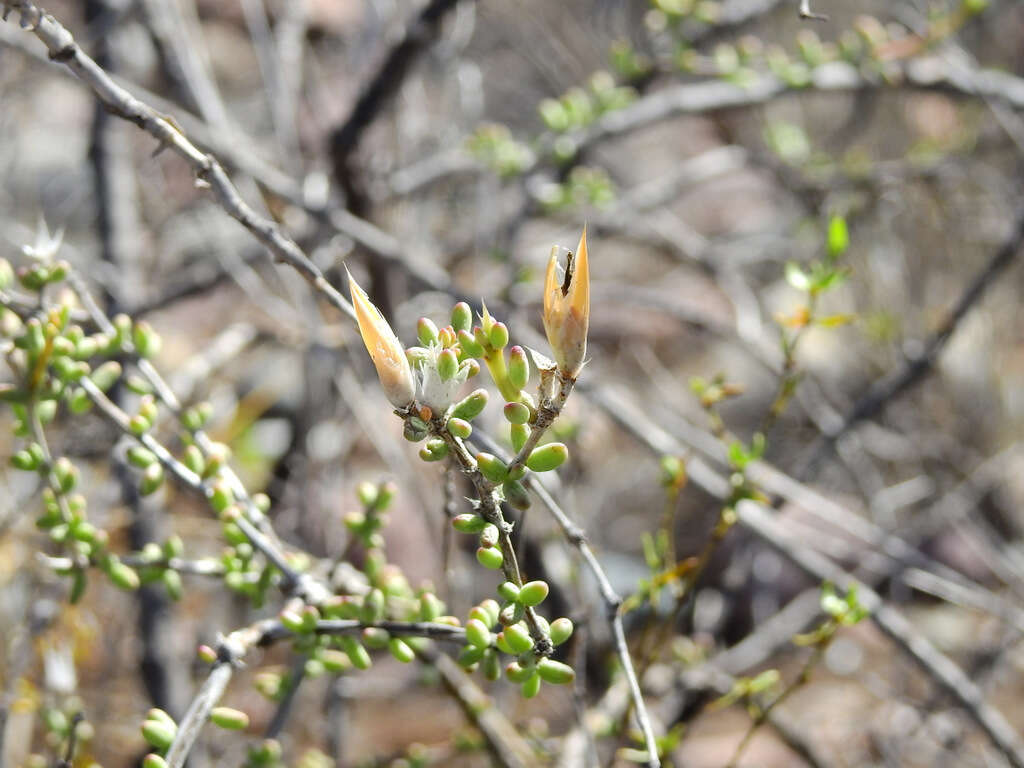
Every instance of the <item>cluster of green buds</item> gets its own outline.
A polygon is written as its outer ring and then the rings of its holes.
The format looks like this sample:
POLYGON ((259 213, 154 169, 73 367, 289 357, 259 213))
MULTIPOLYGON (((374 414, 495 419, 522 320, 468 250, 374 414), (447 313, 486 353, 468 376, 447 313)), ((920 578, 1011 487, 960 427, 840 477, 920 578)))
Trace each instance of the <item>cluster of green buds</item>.
POLYGON ((284 765, 282 758, 283 752, 280 742, 275 739, 265 739, 257 745, 249 747, 245 764, 245 768, 278 768, 284 765))
POLYGON ((602 70, 592 74, 587 88, 573 87, 558 99, 547 98, 542 100, 538 107, 540 115, 547 129, 555 133, 564 133, 584 128, 604 113, 625 107, 635 99, 636 93, 632 87, 618 85, 611 73, 602 70))
MULTIPOLYGON (((363 510, 345 514, 345 525, 366 549, 362 571, 367 581, 360 593, 333 595, 317 606, 306 605, 299 610, 285 609, 279 616, 282 625, 292 633, 296 650, 308 656, 304 671, 307 677, 343 673, 354 669, 365 670, 373 664, 370 651, 387 649, 394 658, 404 663, 412 662, 428 641, 422 637, 394 635, 379 624, 383 622, 428 622, 460 627, 459 618, 445 614, 445 605, 428 585, 414 591, 400 567, 387 561, 383 548, 384 540, 380 530, 387 521, 386 512, 396 493, 395 484, 387 481, 377 484, 363 482, 356 489, 363 510), (357 636, 339 636, 316 633, 320 619, 357 621, 367 625, 357 636)), ((256 688, 266 697, 277 701, 288 689, 288 677, 266 670, 256 677, 256 688)))
MULTIPOLYGON (((531 698, 539 692, 542 681, 554 684, 568 684, 574 680, 575 674, 571 667, 537 652, 535 641, 524 619, 527 608, 535 608, 548 596, 549 588, 546 582, 538 580, 518 586, 512 582, 505 582, 499 586, 498 593, 502 600, 501 604, 492 599, 485 600, 470 611, 465 627, 467 643, 458 658, 458 664, 471 670, 482 667, 486 679, 497 680, 501 673, 498 651, 515 658, 504 667, 506 679, 520 685, 524 697, 531 698)), ((536 618, 541 630, 554 646, 559 646, 569 639, 573 631, 572 621, 563 617, 549 623, 538 614, 536 618)))
POLYGON ((169 598, 176 601, 181 599, 183 592, 183 586, 180 572, 173 567, 174 560, 181 557, 184 551, 184 544, 181 538, 175 535, 170 537, 161 545, 155 542, 150 542, 143 546, 135 560, 137 564, 138 582, 142 584, 161 583, 166 591, 169 598))
MULTIPOLYGON (((61 571, 72 579, 71 600, 78 601, 86 587, 85 571, 77 566, 78 561, 92 562, 105 572, 116 586, 126 589, 139 587, 139 575, 108 551, 108 534, 88 521, 86 497, 77 491, 80 480, 79 468, 68 457, 52 457, 40 433, 42 427, 55 419, 62 402, 78 411, 82 401, 89 402, 79 385, 83 378, 91 377, 97 386, 109 387, 120 373, 120 365, 110 360, 93 369, 88 361, 101 354, 112 354, 119 350, 110 336, 87 336, 79 325, 69 324, 70 308, 66 303, 49 310, 43 318, 32 317, 23 323, 11 311, 5 310, 1 332, 13 342, 6 358, 20 380, 0 386, 0 398, 10 404, 14 415, 13 431, 16 436, 30 438, 25 446, 13 454, 10 464, 17 469, 38 474, 44 481, 42 512, 36 520, 37 527, 47 532, 51 540, 67 548, 74 557, 75 566, 61 571)), ((6 272, 0 264, 0 273, 6 272)))
POLYGON ((489 122, 481 124, 466 142, 466 148, 469 153, 500 176, 505 177, 517 176, 534 163, 536 157, 530 147, 515 138, 507 126, 503 124, 489 122))
MULTIPOLYGON (((75 748, 93 739, 95 735, 94 726, 86 720, 82 712, 83 703, 80 697, 73 695, 68 697, 58 706, 45 706, 41 712, 46 744, 54 751, 74 756, 75 748)), ((26 768, 48 768, 53 763, 40 754, 29 755, 22 765, 26 768)))
MULTIPOLYGON (((386 565, 373 581, 384 586, 374 586, 363 595, 334 595, 319 607, 305 606, 300 612, 285 610, 278 616, 283 626, 294 634, 295 649, 309 656, 305 665, 305 676, 313 678, 326 674, 339 674, 354 670, 365 670, 373 666, 370 651, 387 650, 397 661, 410 663, 429 640, 421 637, 393 635, 382 626, 366 626, 357 636, 316 634, 319 620, 352 620, 371 625, 386 621, 422 621, 459 626, 457 617, 443 615, 444 605, 431 590, 423 589, 417 596, 396 566, 386 565)), ((278 700, 289 687, 287 678, 273 672, 263 672, 254 680, 258 691, 271 700, 278 700)))
MULTIPOLYGON (((220 553, 220 563, 224 570, 223 582, 230 590, 248 597, 256 608, 262 606, 271 587, 277 583, 279 574, 277 569, 258 554, 256 549, 238 523, 245 513, 239 504, 234 501, 233 493, 228 483, 219 480, 212 485, 209 502, 221 521, 223 537, 226 545, 220 553)), ((253 505, 261 514, 269 510, 271 500, 264 494, 255 494, 252 498, 253 505)), ((303 567, 302 556, 298 555, 289 563, 298 569, 303 567)))
MULTIPOLYGON (((363 341, 375 365, 383 390, 405 424, 405 436, 412 442, 425 441, 419 456, 429 462, 450 459, 472 478, 480 497, 471 511, 453 518, 455 530, 480 537, 476 558, 486 568, 504 572, 505 580, 497 591, 504 604, 489 599, 475 609, 466 628, 468 643, 459 660, 467 667, 482 666, 488 678, 500 676, 498 651, 517 657, 505 670, 510 680, 522 684, 524 695, 535 696, 542 682, 567 683, 573 679, 572 668, 550 658, 553 648, 569 638, 573 626, 567 618, 549 623, 533 609, 547 597, 549 586, 543 581, 522 582, 499 501, 524 509, 531 503, 524 482, 527 472, 551 472, 566 461, 569 449, 562 443, 539 444, 541 437, 561 409, 585 361, 589 311, 589 269, 585 230, 575 253, 569 252, 562 264, 557 247, 550 256, 544 288, 544 323, 554 362, 535 352, 532 357, 540 375, 536 397, 526 390, 531 380, 531 358, 522 346, 509 346, 510 330, 483 306, 474 325, 472 309, 464 302, 456 303, 444 328, 423 317, 417 325, 418 345, 404 350, 386 320, 350 276, 352 300, 363 341), (487 389, 479 388, 456 402, 461 386, 480 371, 485 366, 505 403, 503 411, 516 457, 509 463, 487 452, 471 453, 463 442, 472 436, 474 419, 482 413, 490 399, 487 389)), ((352 617, 361 615, 355 604, 371 597, 341 597, 352 617)), ((368 516, 354 517, 352 525, 366 526, 368 516)), ((441 620, 421 611, 420 620, 441 620)))
POLYGON ((397 490, 396 484, 390 480, 379 484, 364 482, 359 484, 356 493, 363 509, 349 512, 344 515, 343 521, 347 529, 360 540, 364 547, 370 550, 384 548, 384 538, 380 532, 387 522, 386 511, 390 506, 397 490))
POLYGON ((552 212, 572 208, 584 208, 590 206, 600 208, 610 206, 616 199, 615 185, 607 171, 603 168, 575 165, 562 182, 552 180, 540 185, 537 191, 537 197, 547 210, 552 212))
MULTIPOLYGON (((143 768, 167 768, 167 763, 163 756, 171 746, 178 732, 178 725, 168 713, 161 709, 154 708, 149 710, 140 728, 143 738, 155 750, 144 757, 142 764, 143 768)), ((249 718, 246 713, 237 709, 223 706, 213 708, 209 714, 209 721, 214 725, 226 730, 243 730, 249 727, 249 718)))

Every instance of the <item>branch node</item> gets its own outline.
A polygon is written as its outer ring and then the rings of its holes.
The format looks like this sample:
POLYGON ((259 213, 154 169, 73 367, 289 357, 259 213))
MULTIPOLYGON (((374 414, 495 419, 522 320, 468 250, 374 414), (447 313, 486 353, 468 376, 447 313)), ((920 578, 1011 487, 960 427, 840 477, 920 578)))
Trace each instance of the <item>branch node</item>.
POLYGON ((66 63, 75 58, 76 52, 76 46, 72 44, 69 44, 58 50, 48 54, 51 60, 60 63, 66 63))

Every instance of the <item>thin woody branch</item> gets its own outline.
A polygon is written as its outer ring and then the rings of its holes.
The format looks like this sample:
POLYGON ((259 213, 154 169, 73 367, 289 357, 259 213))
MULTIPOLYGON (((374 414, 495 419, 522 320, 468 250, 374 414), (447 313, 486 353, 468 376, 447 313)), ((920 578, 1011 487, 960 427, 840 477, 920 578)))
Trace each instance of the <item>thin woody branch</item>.
POLYGON ((13 9, 21 14, 22 26, 27 28, 47 47, 51 59, 66 66, 87 85, 112 113, 135 124, 185 160, 192 168, 198 183, 209 188, 222 208, 246 228, 280 261, 293 267, 334 307, 354 319, 352 306, 326 279, 321 271, 306 255, 274 222, 260 215, 243 200, 218 160, 195 146, 176 125, 171 117, 162 114, 133 96, 119 85, 80 48, 69 31, 52 16, 30 0, 13 0, 5 4, 5 17, 13 9))

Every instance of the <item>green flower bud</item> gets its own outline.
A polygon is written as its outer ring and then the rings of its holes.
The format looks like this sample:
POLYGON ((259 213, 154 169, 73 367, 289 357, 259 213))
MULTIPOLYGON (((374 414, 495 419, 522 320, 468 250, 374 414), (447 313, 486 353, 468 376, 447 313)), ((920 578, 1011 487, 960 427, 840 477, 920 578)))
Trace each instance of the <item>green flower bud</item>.
POLYGON ((141 395, 153 394, 154 390, 150 382, 138 375, 133 374, 126 377, 125 382, 125 386, 134 393, 141 395))
POLYGON ((234 501, 234 496, 232 491, 226 482, 221 481, 216 483, 210 488, 209 495, 210 506, 218 513, 222 512, 230 506, 234 501))
POLYGON ((362 642, 369 648, 379 650, 387 647, 390 639, 390 635, 385 629, 374 627, 369 627, 364 629, 361 635, 362 642))
POLYGON ((184 543, 180 536, 176 535, 171 535, 165 542, 162 549, 163 555, 168 558, 179 557, 184 553, 184 543))
POLYGON ((421 317, 417 323, 417 336, 421 345, 425 347, 438 343, 438 329, 436 324, 426 317, 421 317))
POLYGON ((76 415, 81 415, 91 410, 93 404, 86 391, 80 387, 76 387, 71 393, 68 405, 71 412, 76 415))
POLYGON ((486 354, 490 347, 490 341, 486 330, 480 326, 475 326, 472 331, 473 337, 475 341, 481 348, 484 352, 486 354))
POLYGON ((522 623, 518 623, 505 628, 503 632, 506 642, 513 652, 517 654, 525 653, 533 648, 533 641, 526 627, 522 623))
POLYGON ((213 443, 206 452, 206 466, 202 476, 208 478, 216 474, 227 463, 231 455, 230 447, 222 443, 213 443))
POLYGON ((57 356, 52 359, 50 365, 57 376, 62 382, 67 383, 73 373, 74 363, 69 357, 63 356, 57 356))
POLYGON ((171 569, 165 569, 162 574, 161 579, 169 597, 174 601, 180 600, 183 593, 183 588, 181 576, 178 572, 171 569))
POLYGON ((37 471, 39 464, 33 454, 27 450, 20 450, 13 455, 10 460, 12 466, 20 470, 27 471, 37 471))
POLYGON ((541 685, 541 677, 535 672, 521 685, 521 692, 523 697, 528 699, 536 696, 540 689, 541 685))
POLYGON ((507 476, 507 465, 492 454, 484 452, 477 454, 476 459, 478 467, 483 476, 490 481, 496 483, 503 482, 507 476))
POLYGON ((133 331, 133 342, 137 353, 144 358, 151 358, 158 354, 162 343, 159 336, 147 322, 143 321, 136 325, 133 331))
POLYGON ((388 642, 388 647, 390 652, 395 659, 403 663, 411 663, 415 658, 415 653, 412 647, 401 638, 391 638, 388 642))
POLYGON ((493 547, 478 547, 476 554, 477 560, 485 567, 492 570, 497 570, 501 569, 504 561, 502 552, 500 547, 495 546, 493 547))
POLYGON ((273 766, 279 764, 282 754, 282 748, 279 742, 273 739, 265 739, 258 748, 250 750, 251 759, 261 765, 273 766))
POLYGON ((144 469, 157 461, 157 457, 149 450, 139 445, 133 445, 128 450, 126 456, 129 463, 136 467, 144 469))
POLYGON ((189 445, 184 450, 182 460, 186 467, 201 477, 205 474, 206 463, 201 450, 195 445, 189 445))
POLYGON ((568 457, 568 448, 562 443, 550 443, 533 449, 526 461, 527 468, 535 472, 544 472, 554 470, 563 464, 568 457))
POLYGON ((63 736, 67 734, 69 730, 69 724, 68 719, 64 712, 58 709, 46 709, 44 716, 45 725, 47 729, 56 735, 63 736))
POLYGON ((456 332, 463 331, 468 331, 472 325, 472 311, 469 305, 465 302, 459 302, 452 308, 451 319, 451 326, 456 332))
POLYGON ((513 346, 511 349, 508 364, 508 377, 512 385, 518 389, 524 389, 527 385, 530 371, 529 364, 525 350, 520 346, 513 346))
POLYGON ((372 661, 364 646, 355 638, 344 636, 340 641, 343 649, 346 653, 352 663, 357 669, 366 670, 372 665, 372 661))
POLYGON ((454 406, 452 413, 452 417, 458 418, 470 421, 480 414, 486 405, 488 400, 488 393, 486 389, 481 388, 474 391, 461 401, 454 406))
POLYGON ((152 426, 152 422, 140 414, 133 415, 129 422, 129 430, 135 435, 140 436, 147 432, 152 426))
POLYGON ((154 422, 158 415, 158 407, 154 397, 151 395, 147 395, 140 400, 139 414, 151 423, 154 422))
POLYGON ((483 664, 483 673, 486 679, 491 681, 495 681, 499 679, 501 675, 501 669, 499 655, 494 649, 489 649, 484 653, 483 664))
MULTIPOLYGON (((280 675, 270 672, 260 672, 254 676, 253 685, 260 694, 269 700, 275 701, 282 692, 282 687, 283 681, 280 675)), ((347 657, 339 651, 330 651, 333 653, 341 654, 345 660, 345 664, 350 666, 347 657)))
POLYGON ((108 361, 96 368, 92 373, 90 377, 97 388, 103 392, 108 391, 116 382, 121 375, 122 371, 121 365, 115 361, 108 361))
POLYGON ((99 348, 95 337, 83 337, 76 342, 74 356, 81 360, 87 360, 98 354, 99 348))
POLYGON ((385 610, 385 599, 383 591, 378 588, 374 588, 365 596, 361 616, 362 620, 367 623, 371 623, 379 621, 384 618, 385 610))
POLYGON ((530 409, 524 404, 520 402, 509 402, 504 406, 503 413, 507 421, 515 425, 521 425, 526 423, 530 417, 530 409))
POLYGON ((338 674, 351 669, 351 662, 346 653, 336 649, 322 649, 319 653, 319 658, 325 670, 333 674, 338 674))
POLYGON ((98 529, 93 525, 84 521, 77 521, 72 524, 71 533, 73 538, 77 541, 88 543, 94 542, 98 529))
POLYGON ((204 402, 184 411, 181 418, 183 426, 190 431, 195 431, 203 428, 204 425, 212 414, 212 406, 208 403, 204 402))
POLYGON ((493 325, 488 333, 488 340, 492 349, 502 349, 508 344, 509 338, 509 333, 507 328, 502 322, 498 322, 493 325))
POLYGON ((545 658, 538 661, 537 669, 539 676, 546 682, 559 685, 571 683, 575 677, 575 673, 572 667, 549 658, 545 658))
POLYGON ((509 602, 517 602, 519 597, 520 589, 517 585, 510 581, 507 581, 498 586, 498 594, 505 600, 509 602))
POLYGON ((107 573, 113 584, 119 588, 128 591, 133 591, 138 589, 140 585, 140 578, 135 570, 116 559, 111 559, 107 567, 107 573))
POLYGON ((46 282, 53 283, 63 281, 67 276, 70 266, 68 262, 64 260, 59 260, 50 267, 46 282))
POLYGON ((177 731, 177 727, 173 723, 169 723, 161 719, 146 719, 141 726, 141 732, 144 739, 151 745, 160 750, 165 750, 170 746, 173 741, 177 731))
POLYGON ((18 268, 17 277, 23 287, 30 290, 37 291, 41 289, 46 283, 50 271, 44 265, 40 265, 31 268, 27 267, 18 268))
POLYGON ((40 421, 44 424, 51 422, 55 418, 57 409, 57 401, 54 399, 40 401, 36 407, 36 413, 40 421))
POLYGON ((517 453, 523 448, 529 436, 530 430, 525 424, 512 424, 510 427, 510 436, 513 448, 517 453))
POLYGON ((449 448, 442 438, 435 438, 428 441, 424 447, 419 451, 419 455, 422 460, 428 462, 435 462, 443 460, 448 454, 449 448))
POLYGON ((381 511, 386 510, 390 505, 398 490, 397 484, 392 481, 387 481, 379 485, 377 489, 377 498, 375 504, 376 508, 381 511))
POLYGON ((503 632, 499 632, 495 637, 495 645, 500 652, 509 655, 516 655, 508 644, 503 632))
POLYGON ((522 586, 519 592, 518 602, 529 607, 538 605, 546 598, 549 592, 549 586, 545 581, 539 580, 526 583, 522 586))
POLYGON ((534 675, 535 669, 531 666, 524 667, 519 662, 513 661, 508 664, 505 668, 505 674, 509 681, 515 683, 522 683, 534 675))
POLYGON ((372 482, 364 481, 358 484, 356 491, 357 498, 362 506, 366 508, 370 508, 374 506, 377 500, 378 490, 377 486, 372 482))
POLYGON ((361 532, 366 525, 367 517, 362 511, 350 511, 344 515, 343 522, 348 529, 355 532, 361 532))
POLYGON ((507 480, 502 487, 505 500, 514 508, 522 510, 528 509, 531 505, 531 499, 524 486, 519 482, 512 480, 507 480))
POLYGON ((470 619, 466 624, 465 628, 467 639, 471 645, 482 648, 489 647, 491 642, 491 634, 488 628, 483 622, 478 619, 470 619))
POLYGON ((291 610, 282 610, 278 617, 281 623, 285 628, 294 633, 299 634, 306 632, 306 628, 302 615, 291 610))
POLYGON ((462 533, 473 534, 482 532, 488 524, 483 518, 478 515, 471 513, 467 513, 459 515, 452 519, 453 528, 462 533))
POLYGON ((456 660, 459 665, 465 668, 471 667, 482 659, 485 652, 485 648, 472 645, 466 645, 462 650, 456 660))
POLYGON ((249 717, 246 713, 239 710, 227 707, 214 707, 210 713, 210 721, 215 725, 221 728, 231 730, 243 730, 249 726, 249 717))
POLYGON ((444 603, 432 592, 424 592, 420 597, 420 618, 424 621, 432 621, 443 614, 445 607, 444 603))
POLYGON ((458 337, 459 346, 462 353, 463 358, 468 359, 476 358, 484 356, 485 352, 484 348, 476 339, 473 335, 465 330, 459 330, 458 337))
POLYGON ((472 432, 472 426, 468 421, 458 418, 450 418, 447 423, 447 428, 450 433, 457 438, 464 439, 468 438, 472 432))
POLYGON ((563 617, 557 619, 550 624, 549 632, 551 641, 555 646, 559 646, 568 640, 572 634, 574 629, 572 621, 567 618, 563 617))
POLYGON ((483 621, 488 627, 492 626, 497 622, 500 609, 499 605, 495 600, 488 598, 481 602, 481 603, 478 607, 487 613, 487 618, 483 621))
POLYGON ((146 715, 146 719, 165 723, 171 727, 177 728, 177 725, 174 719, 164 710, 157 708, 151 708, 146 715))
POLYGON ((209 646, 204 644, 197 647, 197 657, 202 661, 206 663, 212 663, 218 660, 217 652, 209 646))
POLYGON ((155 753, 150 753, 145 756, 142 764, 142 768, 167 768, 167 764, 163 757, 155 753))

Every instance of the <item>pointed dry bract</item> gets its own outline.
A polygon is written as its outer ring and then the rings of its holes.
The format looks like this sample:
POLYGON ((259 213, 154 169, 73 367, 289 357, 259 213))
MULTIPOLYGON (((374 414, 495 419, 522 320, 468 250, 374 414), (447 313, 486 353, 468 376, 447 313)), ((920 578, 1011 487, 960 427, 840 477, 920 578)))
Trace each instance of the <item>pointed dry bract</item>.
POLYGON ((403 347, 386 320, 349 273, 349 280, 352 302, 363 341, 374 363, 383 389, 389 401, 398 408, 407 407, 415 398, 415 384, 412 372, 403 347))
POLYGON ((543 321, 548 340, 559 368, 563 374, 573 379, 577 377, 585 359, 590 307, 589 294, 589 269, 586 236, 586 229, 584 228, 576 253, 568 256, 562 276, 559 280, 558 247, 553 248, 549 262, 545 281, 543 321))

